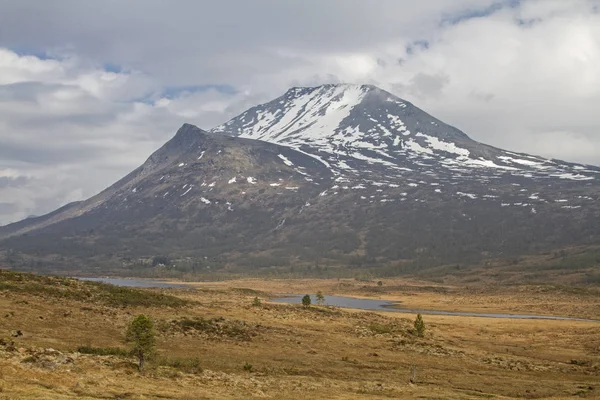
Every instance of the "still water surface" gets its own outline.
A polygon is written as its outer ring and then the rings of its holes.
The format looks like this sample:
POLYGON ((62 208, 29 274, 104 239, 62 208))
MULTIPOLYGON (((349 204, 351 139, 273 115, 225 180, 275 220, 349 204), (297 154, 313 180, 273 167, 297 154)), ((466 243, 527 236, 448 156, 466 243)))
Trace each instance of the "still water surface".
MULTIPOLYGON (((459 316, 516 319, 538 319, 584 321, 589 321, 600 322, 600 321, 567 317, 518 314, 490 313, 481 313, 453 311, 428 310, 418 309, 408 309, 400 307, 398 302, 394 302, 379 300, 365 299, 337 296, 325 296, 325 305, 337 306, 338 307, 359 309, 409 313, 420 313, 424 315, 438 315, 459 316)), ((292 295, 288 296, 271 299, 271 301, 277 303, 300 304, 302 295, 292 295)), ((316 305, 316 297, 311 294, 311 303, 316 305)))

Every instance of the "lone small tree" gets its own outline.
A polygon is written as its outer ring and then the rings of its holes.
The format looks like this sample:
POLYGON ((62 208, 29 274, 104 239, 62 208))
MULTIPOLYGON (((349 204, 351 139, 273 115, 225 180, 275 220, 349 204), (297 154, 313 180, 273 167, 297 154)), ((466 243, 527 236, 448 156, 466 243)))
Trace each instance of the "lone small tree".
POLYGON ((310 295, 306 294, 302 299, 302 305, 306 308, 308 308, 311 304, 311 300, 310 295))
POLYGON ((316 294, 316 300, 319 305, 323 305, 325 302, 325 297, 321 291, 318 291, 316 294))
POLYGON ((138 359, 139 362, 138 367, 140 371, 142 371, 146 360, 151 357, 155 349, 155 334, 152 321, 145 314, 140 314, 130 322, 127 330, 126 337, 128 341, 133 342, 134 346, 132 352, 138 359))
POLYGON ((425 325, 422 317, 420 313, 418 313, 416 318, 414 322, 414 326, 415 332, 418 337, 424 337, 425 329, 425 325))
POLYGON ((259 298, 257 297, 256 296, 253 300, 252 305, 255 307, 259 307, 261 306, 261 302, 259 298))

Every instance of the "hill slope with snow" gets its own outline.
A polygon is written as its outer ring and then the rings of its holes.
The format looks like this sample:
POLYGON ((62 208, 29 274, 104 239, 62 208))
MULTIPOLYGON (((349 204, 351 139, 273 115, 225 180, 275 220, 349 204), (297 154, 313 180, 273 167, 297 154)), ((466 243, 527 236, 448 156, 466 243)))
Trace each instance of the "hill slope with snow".
POLYGON ((74 263, 100 268, 123 268, 157 255, 166 255, 193 265, 205 265, 214 268, 287 268, 304 265, 363 266, 399 265, 417 259, 421 265, 472 262, 551 250, 564 246, 600 243, 600 227, 596 222, 600 216, 600 168, 501 150, 478 142, 409 103, 373 86, 326 85, 312 88, 294 88, 273 101, 252 108, 208 133, 186 123, 175 136, 136 170, 93 198, 67 206, 53 213, 0 228, 0 253, 5 259, 37 269, 67 268, 74 263))

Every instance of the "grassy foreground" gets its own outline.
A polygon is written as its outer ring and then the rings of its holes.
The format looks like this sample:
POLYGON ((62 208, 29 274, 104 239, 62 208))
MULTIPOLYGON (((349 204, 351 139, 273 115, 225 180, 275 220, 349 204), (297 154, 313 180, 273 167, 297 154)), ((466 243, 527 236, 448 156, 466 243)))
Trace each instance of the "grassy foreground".
POLYGON ((2 271, 0 275, 0 399, 64 399, 68 398, 175 399, 271 398, 276 399, 362 399, 419 398, 423 399, 600 398, 600 323, 540 320, 516 320, 424 315, 427 330, 424 339, 411 334, 414 315, 344 310, 314 306, 306 309, 299 306, 268 304, 268 298, 275 293, 325 293, 400 300, 407 307, 473 311, 540 313, 600 319, 600 296, 596 291, 547 286, 484 287, 465 289, 405 280, 384 280, 382 284, 349 280, 246 280, 192 285, 191 289, 133 290, 58 278, 45 278, 2 271), (138 313, 149 314, 155 321, 159 354, 144 373, 138 372, 123 339, 127 323, 138 313), (261 305, 252 305, 255 296, 261 298, 261 305))

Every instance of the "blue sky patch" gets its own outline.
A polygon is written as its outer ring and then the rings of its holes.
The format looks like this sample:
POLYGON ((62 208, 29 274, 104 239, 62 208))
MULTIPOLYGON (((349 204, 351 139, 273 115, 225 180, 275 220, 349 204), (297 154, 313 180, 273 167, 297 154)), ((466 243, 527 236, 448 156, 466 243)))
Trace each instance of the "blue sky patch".
POLYGON ((103 69, 108 72, 117 73, 117 74, 123 72, 123 68, 120 66, 116 64, 111 63, 107 63, 103 65, 103 69))
POLYGON ((61 58, 56 56, 50 56, 48 52, 36 49, 29 48, 25 47, 14 47, 9 49, 21 57, 26 56, 33 56, 41 60, 61 60, 61 58))
POLYGON ((430 45, 429 41, 423 40, 417 40, 406 46, 406 52, 409 56, 410 55, 414 54, 417 50, 425 50, 429 49, 430 45))
POLYGON ((520 6, 522 0, 504 0, 493 3, 489 6, 485 8, 479 9, 468 9, 461 13, 454 15, 448 15, 443 17, 441 23, 442 25, 447 24, 455 25, 460 23, 464 21, 476 18, 481 18, 489 16, 505 8, 516 8, 520 6))

